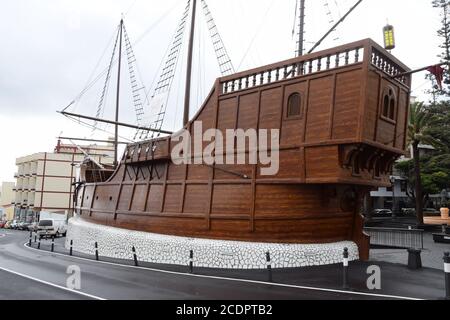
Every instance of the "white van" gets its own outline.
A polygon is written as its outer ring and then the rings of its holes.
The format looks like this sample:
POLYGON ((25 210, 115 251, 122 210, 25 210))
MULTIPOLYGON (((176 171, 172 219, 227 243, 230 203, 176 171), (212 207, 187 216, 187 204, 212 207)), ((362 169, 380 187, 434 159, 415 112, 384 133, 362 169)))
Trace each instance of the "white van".
POLYGON ((37 233, 40 239, 44 237, 57 237, 60 235, 66 236, 67 228, 65 221, 50 219, 44 219, 39 221, 39 223, 37 227, 37 233))

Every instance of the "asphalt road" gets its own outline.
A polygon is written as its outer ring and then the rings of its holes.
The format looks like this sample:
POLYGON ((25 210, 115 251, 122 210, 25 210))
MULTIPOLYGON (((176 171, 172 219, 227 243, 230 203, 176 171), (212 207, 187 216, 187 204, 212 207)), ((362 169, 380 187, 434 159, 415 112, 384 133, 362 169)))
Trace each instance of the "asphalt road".
MULTIPOLYGON (((7 230, 1 229, 0 236, 0 299, 70 299, 158 300, 162 299, 175 300, 247 300, 310 299, 333 300, 372 299, 390 299, 394 298, 369 293, 360 294, 338 290, 327 290, 264 283, 260 281, 233 280, 216 277, 212 274, 196 275, 181 274, 177 272, 152 270, 104 263, 55 254, 49 252, 26 248, 23 244, 29 239, 26 232, 7 230), (80 284, 82 288, 78 291, 69 291, 65 289, 68 276, 67 271, 70 266, 78 266, 81 272, 80 284), (19 274, 13 274, 4 270, 14 271, 19 274), (23 275, 33 278, 24 278, 23 275)), ((285 277, 295 278, 294 271, 289 271, 285 277)), ((407 295, 407 297, 422 297, 415 295, 407 295)), ((319 279, 325 275, 314 269, 320 273, 319 279)))
POLYGON ((50 285, 41 283, 6 271, 0 270, 0 300, 67 300, 92 299, 73 292, 67 291, 50 285))

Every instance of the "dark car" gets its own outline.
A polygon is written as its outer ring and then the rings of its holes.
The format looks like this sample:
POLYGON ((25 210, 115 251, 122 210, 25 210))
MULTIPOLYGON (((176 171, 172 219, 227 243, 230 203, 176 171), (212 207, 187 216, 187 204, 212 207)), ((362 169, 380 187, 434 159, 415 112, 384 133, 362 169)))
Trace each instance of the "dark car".
POLYGON ((372 216, 375 217, 391 217, 392 215, 392 210, 388 209, 376 209, 372 212, 372 216))
POLYGON ((27 222, 20 222, 18 225, 17 229, 24 231, 25 230, 29 230, 28 228, 31 223, 27 222))
POLYGON ((401 211, 404 216, 415 216, 415 208, 402 208, 401 211))

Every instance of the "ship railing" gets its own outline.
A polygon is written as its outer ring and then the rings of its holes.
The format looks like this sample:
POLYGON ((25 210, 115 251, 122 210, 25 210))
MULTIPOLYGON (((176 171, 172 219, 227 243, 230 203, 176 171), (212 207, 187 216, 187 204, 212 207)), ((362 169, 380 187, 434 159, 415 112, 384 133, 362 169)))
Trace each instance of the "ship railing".
MULTIPOLYGON (((228 94, 232 93, 299 77, 307 76, 318 73, 353 66, 359 64, 365 64, 367 68, 370 65, 383 72, 388 76, 392 78, 397 75, 410 70, 387 51, 370 39, 367 39, 345 45, 273 64, 224 77, 219 80, 220 86, 220 94, 228 94)), ((409 87, 410 76, 404 76, 394 79, 409 87)))
POLYGON ((378 69, 378 70, 382 71, 392 77, 396 80, 409 87, 409 81, 410 77, 405 75, 397 77, 396 76, 404 73, 410 71, 396 63, 380 50, 373 46, 372 50, 371 61, 372 65, 378 69))

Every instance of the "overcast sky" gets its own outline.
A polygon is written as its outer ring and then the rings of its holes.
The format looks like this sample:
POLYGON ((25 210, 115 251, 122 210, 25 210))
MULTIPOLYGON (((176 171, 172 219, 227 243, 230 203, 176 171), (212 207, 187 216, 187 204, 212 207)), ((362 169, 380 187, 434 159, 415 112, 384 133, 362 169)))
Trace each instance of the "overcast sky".
MULTIPOLYGON (((0 0, 2 6, 0 65, 0 181, 14 181, 15 158, 37 152, 52 151, 61 132, 66 136, 91 137, 91 130, 72 123, 56 113, 70 103, 90 80, 106 68, 112 52, 112 38, 123 13, 126 27, 135 51, 143 84, 150 88, 186 4, 186 0, 0 0)), ((295 0, 207 0, 235 68, 239 71, 289 58, 294 55, 295 39, 292 35, 295 13, 295 0)), ((436 32, 439 26, 439 12, 431 7, 431 0, 365 0, 319 49, 326 48, 369 37, 382 44, 382 27, 388 22, 395 26, 397 47, 392 53, 412 68, 418 68, 438 62, 439 44, 436 32)), ((219 75, 202 11, 199 7, 194 60, 194 85, 192 89, 192 115, 211 88, 214 80, 219 75)), ((356 0, 306 0, 307 6, 306 47, 310 47, 330 26, 328 8, 335 21, 347 11, 356 0)), ((174 81, 168 119, 166 129, 179 129, 182 120, 183 70, 181 66, 174 81)), ((95 115, 104 78, 102 79, 70 110, 90 115, 95 115)), ((129 80, 122 80, 121 121, 131 122, 135 119, 133 107, 129 100, 129 80)), ((429 99, 423 92, 431 86, 422 73, 413 78, 413 94, 423 100, 429 99)), ((105 118, 112 117, 114 91, 111 88, 104 113, 105 118)), ((94 137, 105 138, 108 134, 97 133, 94 137)), ((122 136, 130 136, 130 131, 121 131, 122 136)))

